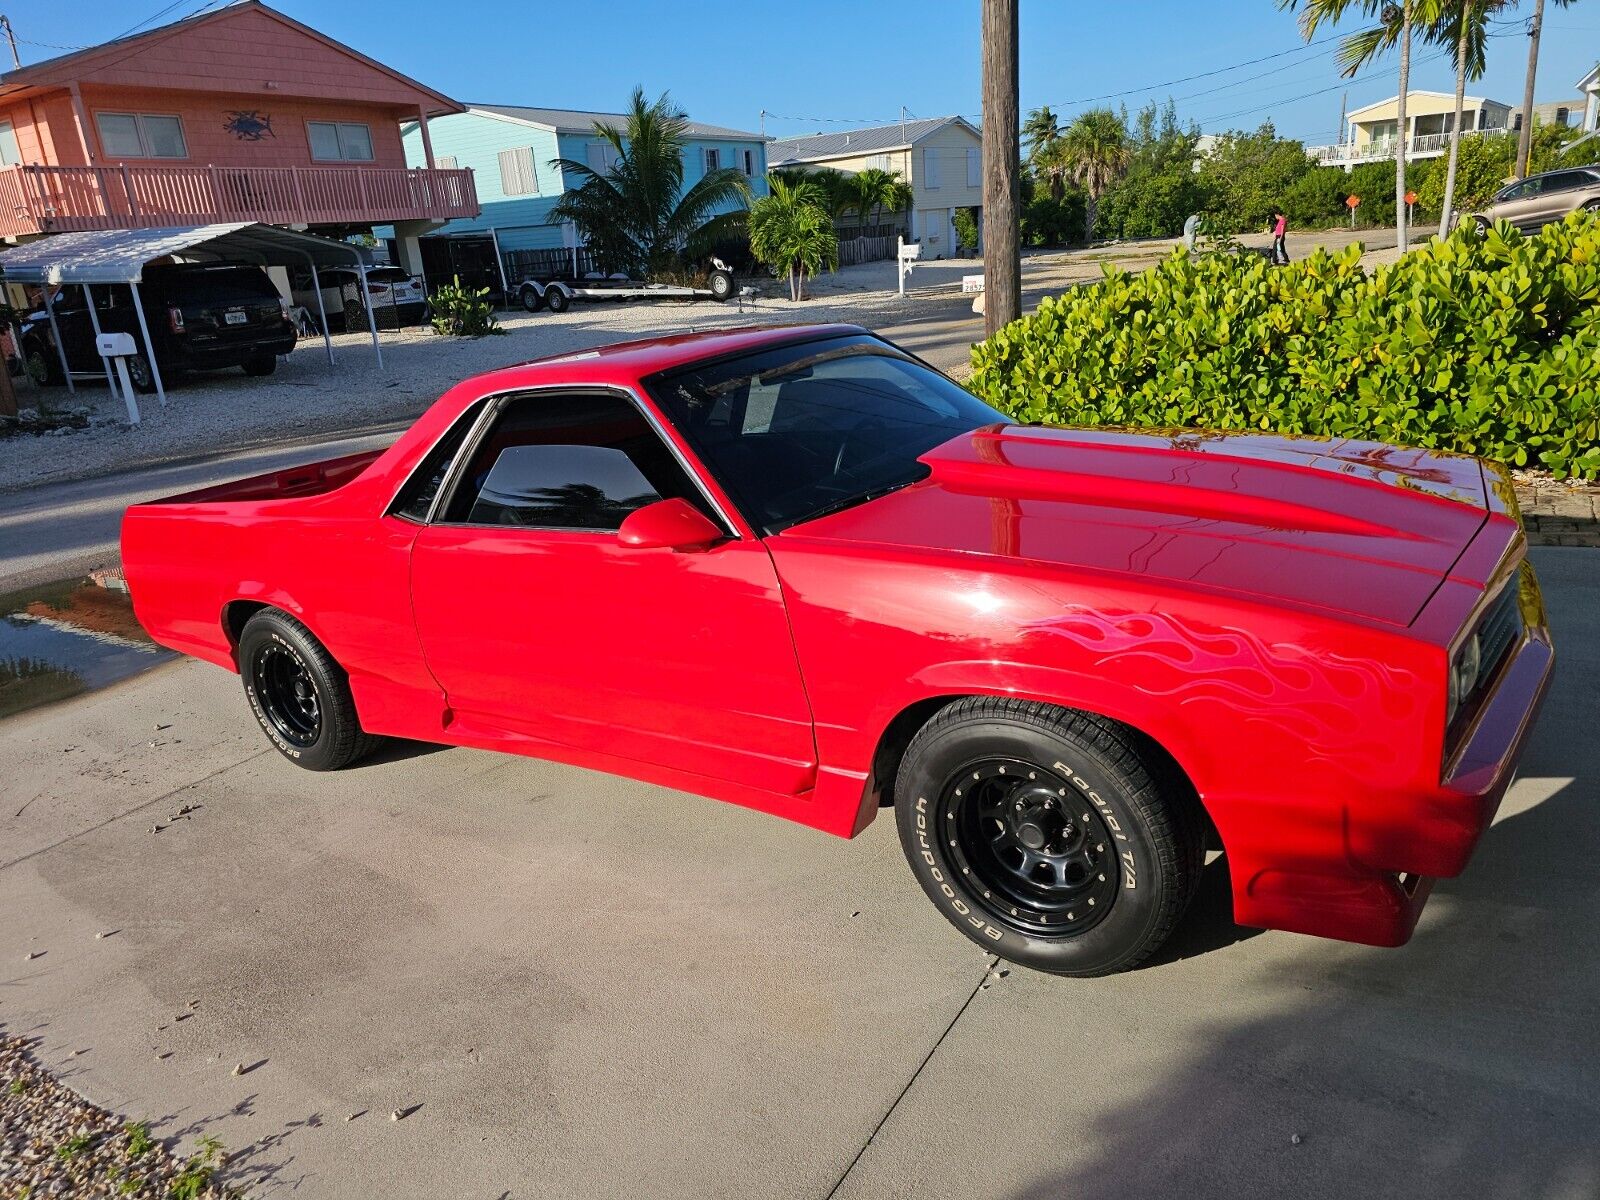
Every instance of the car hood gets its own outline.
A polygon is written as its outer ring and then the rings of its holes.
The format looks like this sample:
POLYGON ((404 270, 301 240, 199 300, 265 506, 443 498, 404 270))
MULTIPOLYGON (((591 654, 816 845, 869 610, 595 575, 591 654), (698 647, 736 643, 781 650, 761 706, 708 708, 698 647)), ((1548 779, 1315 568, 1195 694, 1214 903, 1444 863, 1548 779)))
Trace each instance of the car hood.
POLYGON ((1352 441, 1201 432, 1143 433, 995 425, 959 436, 921 457, 930 471, 926 480, 862 505, 793 528, 782 535, 934 549, 1052 564, 1295 604, 1401 626, 1411 623, 1488 516, 1482 467, 1475 458, 1352 441))

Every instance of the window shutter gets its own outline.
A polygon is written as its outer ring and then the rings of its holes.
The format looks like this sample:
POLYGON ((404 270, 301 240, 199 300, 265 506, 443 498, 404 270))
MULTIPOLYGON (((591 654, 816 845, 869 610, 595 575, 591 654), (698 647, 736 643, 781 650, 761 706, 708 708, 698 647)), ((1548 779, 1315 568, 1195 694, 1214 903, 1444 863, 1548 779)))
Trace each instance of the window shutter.
POLYGON ((967 159, 967 187, 972 188, 982 187, 982 165, 981 150, 970 148, 966 151, 967 159))
POLYGON ((608 171, 612 161, 612 148, 610 143, 601 141, 586 142, 586 161, 588 166, 597 173, 603 174, 608 171))
POLYGON ((509 196, 537 194, 538 188, 537 176, 531 147, 520 147, 498 153, 502 194, 509 196))
POLYGON ((924 187, 930 190, 936 190, 940 188, 939 162, 936 149, 928 148, 923 151, 924 179, 924 187))

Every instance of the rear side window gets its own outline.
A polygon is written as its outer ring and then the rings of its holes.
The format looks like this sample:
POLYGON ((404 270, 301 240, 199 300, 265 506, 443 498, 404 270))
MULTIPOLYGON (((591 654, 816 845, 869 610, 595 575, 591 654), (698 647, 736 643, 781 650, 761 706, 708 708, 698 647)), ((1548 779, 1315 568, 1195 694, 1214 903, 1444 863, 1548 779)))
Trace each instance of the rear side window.
POLYGON ((682 497, 706 511, 705 502, 677 460, 639 410, 624 397, 609 393, 536 393, 511 400, 476 447, 448 504, 445 521, 478 525, 601 531, 616 530, 631 512, 664 498, 682 497))
POLYGON ((391 509, 391 514, 419 523, 426 522, 434 502, 463 444, 482 411, 481 403, 466 412, 435 446, 404 486, 391 509))

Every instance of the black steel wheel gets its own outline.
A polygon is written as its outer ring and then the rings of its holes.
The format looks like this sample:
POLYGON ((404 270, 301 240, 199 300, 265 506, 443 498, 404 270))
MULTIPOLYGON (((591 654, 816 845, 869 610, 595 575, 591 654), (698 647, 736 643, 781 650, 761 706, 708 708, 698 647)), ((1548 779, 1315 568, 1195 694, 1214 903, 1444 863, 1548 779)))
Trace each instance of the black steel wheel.
POLYGON ((350 764, 369 752, 378 740, 362 731, 345 674, 305 626, 281 610, 263 609, 250 618, 241 632, 236 656, 247 697, 260 725, 278 751, 298 765, 311 770, 335 770, 350 764))
POLYGON ((928 895, 958 930, 994 954, 1049 973, 1087 977, 1125 970, 1144 960, 1167 939, 1190 900, 1203 863, 1203 827, 1198 801, 1171 761, 1133 730, 1092 714, 1016 700, 972 696, 944 707, 920 730, 907 750, 894 785, 897 826, 908 861, 928 895))
POLYGON ((934 825, 947 833, 947 848, 987 913, 996 922, 1023 932, 1048 936, 1086 932, 1112 909, 1121 877, 1113 835, 1104 817, 1088 799, 1079 797, 1069 778, 1042 764, 1010 757, 978 759, 949 780, 934 811, 934 825))

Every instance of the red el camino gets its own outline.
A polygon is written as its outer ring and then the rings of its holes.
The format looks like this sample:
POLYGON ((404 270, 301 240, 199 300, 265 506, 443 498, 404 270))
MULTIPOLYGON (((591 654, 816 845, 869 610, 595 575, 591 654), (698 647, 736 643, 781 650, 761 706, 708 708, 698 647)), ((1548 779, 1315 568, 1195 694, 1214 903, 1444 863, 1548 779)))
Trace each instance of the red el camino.
POLYGON ((941 913, 983 948, 1043 971, 1085 976, 1133 967, 1167 939, 1191 899, 1208 847, 1227 855, 1238 922, 1381 945, 1406 942, 1435 878, 1461 872, 1504 793, 1552 672, 1552 645, 1507 479, 1476 459, 1368 444, 1247 435, 1091 431, 1016 426, 910 355, 853 326, 822 326, 674 337, 544 360, 472 378, 449 391, 393 447, 130 508, 123 527, 124 562, 138 616, 158 641, 236 671, 266 736, 292 762, 317 771, 349 766, 384 736, 498 749, 592 767, 754 807, 848 838, 892 802, 910 866, 941 913))

